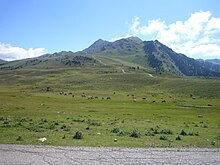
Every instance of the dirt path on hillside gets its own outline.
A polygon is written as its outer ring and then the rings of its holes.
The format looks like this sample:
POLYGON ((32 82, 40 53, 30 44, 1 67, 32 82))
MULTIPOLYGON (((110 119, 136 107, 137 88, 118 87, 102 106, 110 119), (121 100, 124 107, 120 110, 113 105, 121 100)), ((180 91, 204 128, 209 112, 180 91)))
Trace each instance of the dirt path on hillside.
POLYGON ((220 149, 200 149, 194 148, 186 149, 152 148, 148 149, 138 148, 103 148, 81 147, 64 147, 42 146, 16 145, 6 145, 0 144, 0 165, 40 165, 53 165, 80 164, 87 164, 91 165, 98 164, 135 164, 163 164, 172 165, 181 164, 204 165, 208 164, 211 165, 215 165, 220 164, 220 149))

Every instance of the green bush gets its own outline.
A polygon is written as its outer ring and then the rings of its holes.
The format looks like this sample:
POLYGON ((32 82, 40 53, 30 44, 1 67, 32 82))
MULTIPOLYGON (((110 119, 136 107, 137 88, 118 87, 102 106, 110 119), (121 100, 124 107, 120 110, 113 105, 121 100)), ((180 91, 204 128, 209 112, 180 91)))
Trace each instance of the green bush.
POLYGON ((158 131, 159 127, 159 126, 154 127, 156 128, 150 128, 150 132, 151 131, 155 134, 160 134, 159 129, 158 131))
POLYGON ((10 128, 11 126, 8 120, 8 118, 4 118, 3 120, 3 124, 2 127, 5 128, 10 128))
POLYGON ((180 135, 187 136, 188 135, 183 129, 180 133, 180 135))
POLYGON ((139 138, 140 137, 140 133, 137 129, 133 129, 131 132, 130 137, 139 138))
POLYGON ((113 128, 111 132, 115 133, 119 133, 121 130, 118 128, 113 128))
POLYGON ((80 131, 78 129, 73 137, 75 139, 82 139, 82 132, 80 131))
POLYGON ((164 129, 160 131, 160 134, 168 134, 172 135, 173 133, 174 132, 169 129, 164 129))
POLYGON ((155 136, 154 132, 151 130, 147 130, 145 133, 146 136, 155 136))
POLYGON ((160 140, 168 140, 168 137, 163 135, 161 137, 160 135, 160 140))
POLYGON ((178 135, 176 138, 176 140, 182 140, 181 136, 178 135))
POLYGON ((19 127, 24 125, 20 122, 16 122, 14 125, 14 127, 19 127))

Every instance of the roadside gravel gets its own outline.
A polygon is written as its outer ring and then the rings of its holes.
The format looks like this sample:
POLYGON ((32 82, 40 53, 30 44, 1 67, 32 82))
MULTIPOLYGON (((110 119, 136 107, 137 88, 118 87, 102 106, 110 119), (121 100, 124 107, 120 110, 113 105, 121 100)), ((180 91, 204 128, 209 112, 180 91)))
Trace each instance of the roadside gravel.
POLYGON ((99 164, 117 165, 126 164, 151 164, 175 165, 178 164, 207 165, 220 165, 220 149, 194 148, 183 148, 179 149, 169 148, 118 148, 102 147, 98 148, 94 147, 65 147, 43 146, 19 145, 12 145, 0 144, 0 165, 54 165, 83 164, 90 164, 88 165, 99 164))

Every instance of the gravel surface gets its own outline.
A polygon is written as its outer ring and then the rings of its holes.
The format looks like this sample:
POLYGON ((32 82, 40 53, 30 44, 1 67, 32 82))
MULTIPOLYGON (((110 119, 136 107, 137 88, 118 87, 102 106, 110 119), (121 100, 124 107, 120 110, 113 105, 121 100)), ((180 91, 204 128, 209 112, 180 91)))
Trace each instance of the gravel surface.
POLYGON ((148 149, 140 148, 112 148, 108 147, 106 148, 102 147, 98 148, 88 147, 64 147, 42 146, 20 145, 10 145, 0 144, 0 165, 55 165, 78 164, 87 164, 91 165, 96 164, 113 164, 111 165, 120 164, 145 164, 161 164, 166 165, 178 164, 207 165, 205 164, 214 165, 220 165, 220 148, 216 149, 196 148, 185 148, 181 149, 165 148, 146 148, 148 149))

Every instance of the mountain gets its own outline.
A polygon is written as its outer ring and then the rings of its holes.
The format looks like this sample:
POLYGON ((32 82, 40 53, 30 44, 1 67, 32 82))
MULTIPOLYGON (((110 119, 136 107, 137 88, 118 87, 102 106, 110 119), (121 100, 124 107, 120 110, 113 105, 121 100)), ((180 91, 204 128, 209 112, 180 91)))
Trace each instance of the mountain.
POLYGON ((168 47, 156 40, 154 41, 143 41, 136 37, 131 37, 119 40, 113 42, 109 42, 101 40, 97 41, 88 48, 81 52, 86 52, 89 54, 95 54, 101 56, 105 56, 112 57, 125 60, 130 62, 153 70, 159 73, 165 73, 177 75, 196 76, 220 76, 220 67, 216 65, 209 63, 204 63, 188 57, 183 54, 177 53, 168 47))
POLYGON ((179 75, 194 76, 220 76, 220 67, 216 65, 210 63, 206 64, 196 60, 188 57, 182 54, 174 52, 173 50, 162 44, 158 41, 157 40, 155 41, 146 41, 144 42, 145 44, 144 48, 149 65, 153 68, 158 72, 165 72, 179 75))
POLYGON ((118 69, 135 68, 142 68, 148 71, 155 72, 161 74, 165 73, 166 74, 185 76, 220 76, 220 65, 212 64, 214 63, 193 59, 188 57, 183 54, 177 53, 165 45, 156 40, 154 41, 143 41, 137 37, 130 37, 111 42, 100 39, 96 41, 89 47, 79 52, 63 51, 51 54, 46 54, 37 58, 28 59, 16 61, 8 62, 0 66, 0 69, 9 69, 32 68, 51 68, 74 67, 93 66, 97 67, 106 66, 118 69))
POLYGON ((220 65, 220 59, 208 59, 204 61, 209 62, 211 62, 209 63, 220 65))

